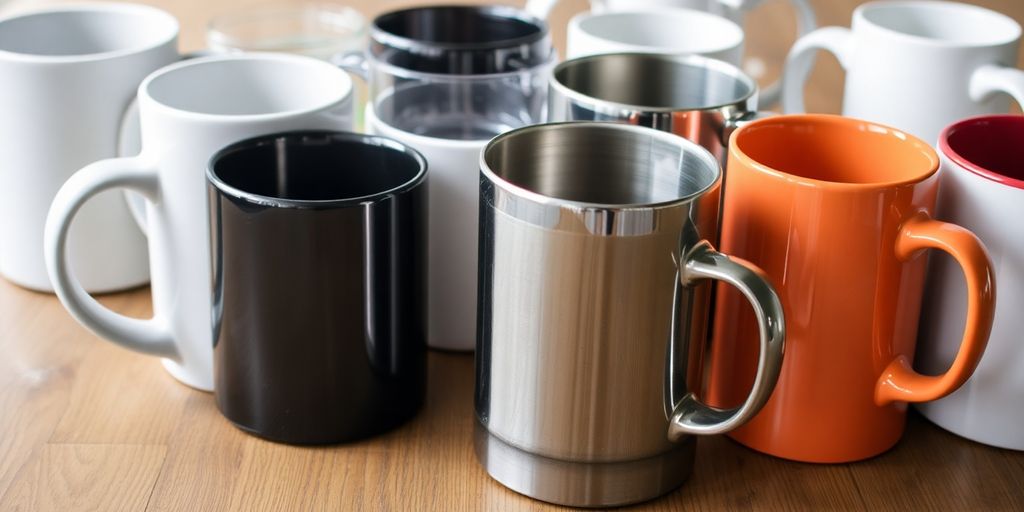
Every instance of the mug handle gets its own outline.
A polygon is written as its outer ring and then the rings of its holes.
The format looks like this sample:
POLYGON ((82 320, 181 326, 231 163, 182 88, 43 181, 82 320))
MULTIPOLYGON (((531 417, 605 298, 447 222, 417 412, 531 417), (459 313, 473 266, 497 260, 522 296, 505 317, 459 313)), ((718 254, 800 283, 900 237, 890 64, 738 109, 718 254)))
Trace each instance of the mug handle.
POLYGON ((714 250, 708 242, 703 241, 691 250, 680 262, 680 280, 682 285, 689 287, 704 279, 720 280, 737 288, 751 303, 758 321, 760 336, 760 349, 756 375, 750 393, 742 405, 731 409, 720 409, 711 407, 701 402, 694 392, 688 392, 673 409, 668 430, 668 439, 675 441, 688 434, 706 435, 724 433, 739 427, 759 412, 774 390, 781 368, 784 349, 785 330, 783 310, 778 295, 764 273, 756 266, 744 260, 728 256, 714 250))
POLYGON ((102 160, 89 165, 74 174, 58 191, 48 213, 44 234, 44 253, 47 269, 57 296, 75 319, 98 335, 140 352, 178 360, 179 354, 169 329, 158 316, 145 320, 128 317, 109 310, 89 295, 71 274, 66 252, 66 241, 73 218, 88 199, 108 189, 124 188, 139 192, 152 202, 159 196, 159 180, 155 166, 141 155, 136 157, 102 160))
POLYGON ((719 129, 719 138, 721 143, 725 148, 729 148, 729 142, 733 133, 740 128, 752 122, 777 115, 775 112, 756 111, 747 111, 726 119, 719 129))
POLYGON ((1015 68, 996 65, 986 65, 979 68, 972 74, 969 84, 969 94, 972 100, 979 102, 986 100, 991 95, 1001 92, 1009 94, 1019 105, 1024 106, 1024 71, 1015 68))
MULTIPOLYGON (((798 41, 817 29, 817 22, 815 13, 809 0, 788 0, 796 12, 797 34, 798 41)), ((783 92, 783 78, 762 88, 760 107, 773 105, 779 102, 783 92)), ((760 4, 762 0, 741 0, 736 7, 742 10, 749 10, 760 4)), ((737 0, 718 0, 727 6, 734 4, 737 0)), ((813 67, 813 54, 807 63, 808 69, 813 67)))
MULTIPOLYGON (((137 94, 132 99, 122 116, 120 126, 118 140, 118 157, 128 157, 138 155, 141 151, 141 121, 137 94)), ((144 199, 141 195, 125 190, 123 197, 130 213, 143 235, 148 237, 147 219, 144 199)), ((203 57, 218 55, 218 53, 210 50, 198 50, 179 55, 179 61, 203 57)))
POLYGON ((842 27, 825 27, 816 30, 800 38, 791 49, 785 62, 781 84, 781 95, 782 109, 784 113, 805 113, 804 98, 804 87, 813 66, 814 55, 818 49, 829 51, 834 54, 843 68, 848 70, 852 44, 852 34, 849 29, 842 27))
POLYGON ((974 234, 960 226, 932 219, 922 211, 905 222, 896 241, 896 254, 902 260, 906 260, 922 249, 939 249, 953 257, 963 269, 967 285, 967 322, 960 347, 949 369, 943 374, 936 376, 921 375, 913 370, 909 359, 900 355, 888 365, 877 382, 874 397, 877 405, 882 406, 895 402, 923 402, 939 399, 955 391, 970 377, 982 357, 993 323, 996 292, 991 260, 983 244, 974 234))

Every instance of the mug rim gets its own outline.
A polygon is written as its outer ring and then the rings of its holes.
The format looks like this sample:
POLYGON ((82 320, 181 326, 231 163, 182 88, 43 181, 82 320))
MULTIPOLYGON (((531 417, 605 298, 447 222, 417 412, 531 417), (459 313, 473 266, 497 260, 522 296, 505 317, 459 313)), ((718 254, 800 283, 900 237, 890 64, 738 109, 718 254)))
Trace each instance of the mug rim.
POLYGON ((698 23, 715 23, 719 25, 713 28, 718 31, 727 26, 733 33, 735 41, 727 45, 721 45, 710 48, 696 50, 698 52, 719 52, 736 48, 743 45, 746 39, 744 30, 740 25, 724 17, 703 11, 681 7, 671 7, 660 10, 652 7, 635 7, 628 10, 604 11, 600 12, 584 11, 573 16, 568 23, 568 31, 571 32, 574 28, 588 37, 625 46, 630 48, 629 52, 641 53, 689 53, 695 50, 678 50, 666 46, 633 44, 610 38, 606 35, 601 35, 586 27, 585 24, 595 19, 629 17, 627 16, 669 17, 673 20, 689 18, 698 23))
POLYGON ((939 171, 940 161, 934 149, 921 139, 904 131, 883 124, 861 119, 829 114, 788 114, 769 117, 753 121, 739 128, 731 136, 728 153, 730 158, 734 156, 744 165, 766 175, 800 185, 840 191, 870 191, 892 188, 920 183, 935 175, 939 171), (745 153, 739 146, 739 140, 746 132, 764 125, 773 124, 815 124, 840 125, 851 128, 862 127, 865 131, 882 132, 909 143, 911 147, 922 151, 930 161, 927 170, 902 179, 882 180, 863 182, 832 181, 803 176, 769 166, 745 153))
POLYGON ((938 141, 938 148, 941 153, 959 167, 964 169, 978 176, 1001 185, 1024 190, 1024 180, 1011 177, 996 171, 991 170, 973 162, 953 149, 949 142, 949 137, 958 130, 970 126, 993 122, 1024 125, 1024 115, 1006 114, 976 116, 960 120, 944 128, 940 133, 938 141))
POLYGON ((501 4, 487 5, 461 4, 437 4, 435 5, 420 5, 394 9, 378 14, 369 23, 371 39, 390 47, 439 49, 446 50, 495 50, 505 48, 512 48, 527 44, 531 44, 550 36, 550 29, 546 21, 514 6, 501 4), (426 41, 399 35, 381 28, 378 23, 382 18, 414 11, 419 11, 431 9, 448 9, 454 8, 479 11, 532 24, 539 29, 536 33, 516 38, 494 41, 487 43, 451 43, 426 41))
POLYGON ((184 60, 163 67, 153 72, 140 83, 137 92, 140 106, 144 104, 151 105, 163 114, 177 118, 209 122, 232 123, 248 123, 260 121, 267 121, 306 115, 325 110, 333 106, 352 101, 354 85, 348 73, 329 63, 310 57, 281 53, 257 52, 238 52, 219 55, 214 55, 184 60), (218 114, 181 109, 158 100, 150 94, 149 88, 152 83, 162 77, 176 72, 181 69, 224 61, 246 61, 283 62, 303 65, 312 68, 320 68, 324 71, 333 74, 345 85, 329 98, 319 103, 310 105, 304 108, 257 114, 218 114))
POLYGON ((175 42, 180 32, 180 25, 177 19, 167 11, 145 4, 105 2, 89 2, 78 4, 69 4, 45 7, 1 17, 0 25, 27 18, 57 14, 101 13, 106 14, 130 14, 147 17, 151 24, 161 24, 161 28, 168 31, 159 38, 154 37, 152 42, 136 46, 116 49, 107 51, 72 55, 51 55, 16 52, 0 48, 0 60, 54 64, 81 63, 108 60, 148 52, 175 42))
POLYGON ((563 121, 528 125, 507 131, 492 138, 480 152, 478 160, 481 174, 496 187, 514 196, 545 207, 566 208, 582 211, 609 211, 614 212, 663 210, 685 204, 703 196, 713 189, 721 182, 723 175, 722 165, 706 149, 689 140, 671 133, 647 127, 607 121, 563 121), (500 176, 487 162, 487 154, 494 145, 506 139, 532 131, 559 129, 586 129, 588 128, 605 129, 615 131, 631 132, 657 139, 677 147, 680 151, 695 155, 715 170, 715 177, 702 187, 684 196, 656 202, 640 203, 599 203, 566 199, 540 193, 520 186, 500 176))
POLYGON ((206 167, 206 181, 223 194, 249 203, 273 208, 292 209, 334 209, 372 203, 389 196, 393 196, 413 189, 425 182, 428 170, 428 163, 423 155, 410 146, 389 137, 354 132, 334 130, 293 130, 255 136, 231 144, 215 152, 208 161, 206 167), (280 139, 291 139, 308 136, 329 137, 333 143, 338 141, 363 143, 399 152, 409 156, 416 162, 418 169, 412 177, 389 189, 360 196, 321 200, 291 199, 264 195, 246 191, 228 184, 216 174, 215 167, 219 160, 227 155, 269 144, 273 144, 280 139))
POLYGON ((630 51, 589 55, 577 57, 560 62, 550 71, 549 86, 560 94, 572 101, 595 106, 607 110, 625 110, 648 113, 667 113, 717 110, 731 106, 744 104, 758 94, 759 90, 756 82, 738 67, 723 61, 695 54, 655 52, 634 52, 630 51), (698 107, 663 107, 639 105, 610 101, 585 94, 567 86, 558 79, 559 72, 565 68, 589 61, 613 57, 639 57, 673 61, 678 64, 704 68, 723 73, 749 86, 748 93, 723 103, 705 105, 698 107))
POLYGON ((854 11, 851 26, 859 24, 870 29, 901 40, 934 47, 949 48, 988 48, 1012 43, 1021 39, 1023 28, 1012 18, 1000 12, 980 6, 953 1, 923 0, 892 0, 884 1, 876 0, 857 6, 854 11), (994 19, 998 18, 1014 27, 1015 35, 1009 39, 997 41, 975 41, 967 42, 925 37, 890 28, 875 22, 866 15, 871 12, 898 8, 931 9, 938 8, 957 9, 983 14, 994 19))

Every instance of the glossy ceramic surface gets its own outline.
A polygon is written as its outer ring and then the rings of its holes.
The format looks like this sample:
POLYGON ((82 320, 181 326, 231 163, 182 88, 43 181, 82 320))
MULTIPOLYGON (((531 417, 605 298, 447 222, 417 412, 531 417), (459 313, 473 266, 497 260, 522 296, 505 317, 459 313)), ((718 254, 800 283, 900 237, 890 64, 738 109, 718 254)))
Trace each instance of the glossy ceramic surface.
POLYGON ((936 141, 941 130, 951 123, 969 116, 1009 112, 1010 97, 1024 103, 1024 71, 1016 69, 1022 29, 1011 17, 978 6, 944 1, 880 1, 863 4, 854 11, 851 27, 824 27, 800 39, 791 50, 784 69, 782 107, 787 114, 803 112, 804 85, 811 68, 813 56, 819 48, 833 53, 846 72, 843 94, 843 115, 890 125, 930 142, 936 141))
POLYGON ((143 152, 136 157, 101 160, 78 171, 61 189, 51 206, 44 238, 47 267, 61 302, 77 320, 100 336, 135 350, 164 357, 164 366, 181 382, 203 390, 212 390, 213 385, 210 281, 210 239, 204 173, 211 156, 226 145, 261 134, 300 129, 351 129, 352 119, 351 79, 339 68, 313 58, 281 54, 237 54, 185 60, 165 67, 149 76, 138 88, 143 152), (154 317, 148 320, 129 318, 105 308, 83 290, 65 262, 67 230, 80 207, 90 196, 107 189, 127 189, 145 195, 154 317))
MULTIPOLYGON (((971 118, 951 125, 940 136, 938 144, 942 164, 937 212, 937 218, 959 224, 978 234, 992 255, 999 292, 993 328, 986 352, 973 376, 960 389, 943 399, 917 406, 926 417, 940 426, 964 437, 999 447, 1024 450, 1024 332, 1024 316, 1020 313, 1024 298, 1024 233, 1019 224, 1024 215, 1024 117, 1016 115, 971 118)), ((963 312, 968 295, 961 273, 950 258, 931 257, 918 352, 916 361, 923 372, 937 373, 948 367, 956 352, 955 340, 964 328, 963 312)))
MULTIPOLYGON (((957 389, 971 374, 982 355, 992 323, 995 293, 991 263, 979 239, 963 228, 932 219, 938 186, 938 156, 925 142, 889 127, 837 116, 796 115, 764 119, 739 129, 731 140, 721 239, 722 250, 761 266, 779 291, 787 321, 787 357, 774 394, 756 418, 729 435, 746 446, 780 457, 811 462, 850 462, 883 453, 898 441, 904 428, 906 402, 932 401, 957 389), (912 370, 928 248, 946 251, 959 262, 968 278, 967 327, 951 368, 937 376, 924 376, 912 370)), ((749 389, 754 366, 756 327, 739 295, 728 289, 719 290, 712 353, 710 403, 724 406, 737 403, 749 389)))
POLYGON ((401 144, 384 138, 340 132, 291 132, 244 141, 217 152, 207 173, 212 237, 215 394, 219 410, 240 428, 273 440, 298 444, 338 443, 378 433, 408 419, 422 404, 426 389, 426 305, 425 301, 426 199, 426 160, 401 144))

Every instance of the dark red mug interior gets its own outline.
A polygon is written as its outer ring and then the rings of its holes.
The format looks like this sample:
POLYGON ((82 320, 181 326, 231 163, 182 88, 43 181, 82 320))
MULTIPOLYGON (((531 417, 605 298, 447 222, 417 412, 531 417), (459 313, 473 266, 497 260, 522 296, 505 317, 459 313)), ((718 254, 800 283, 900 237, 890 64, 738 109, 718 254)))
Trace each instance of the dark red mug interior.
POLYGON ((981 176, 1006 185, 1024 189, 1024 115, 995 115, 970 118, 955 123, 946 128, 939 137, 939 150, 957 164, 981 176))

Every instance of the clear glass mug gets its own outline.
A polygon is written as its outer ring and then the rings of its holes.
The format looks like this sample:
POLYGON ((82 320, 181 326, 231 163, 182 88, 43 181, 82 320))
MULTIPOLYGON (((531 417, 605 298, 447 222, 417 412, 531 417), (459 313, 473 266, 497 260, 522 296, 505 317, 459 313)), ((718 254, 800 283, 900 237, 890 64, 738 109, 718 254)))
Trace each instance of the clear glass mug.
MULTIPOLYGON (((278 3, 238 9, 213 17, 207 26, 206 41, 210 52, 216 53, 239 52, 268 52, 297 54, 333 62, 340 56, 363 50, 367 44, 368 24, 366 18, 357 10, 341 4, 326 2, 302 2, 294 4, 278 3)), ((367 98, 367 92, 364 84, 355 79, 355 98, 367 98)), ((363 127, 362 109, 357 108, 355 114, 355 127, 363 127)))
POLYGON ((510 129, 543 121, 546 107, 546 82, 556 59, 546 22, 509 6, 439 6, 410 8, 386 13, 375 18, 370 26, 369 45, 367 52, 352 52, 336 62, 347 70, 363 76, 369 84, 369 102, 380 121, 400 130, 423 136, 455 140, 485 140, 510 129))

